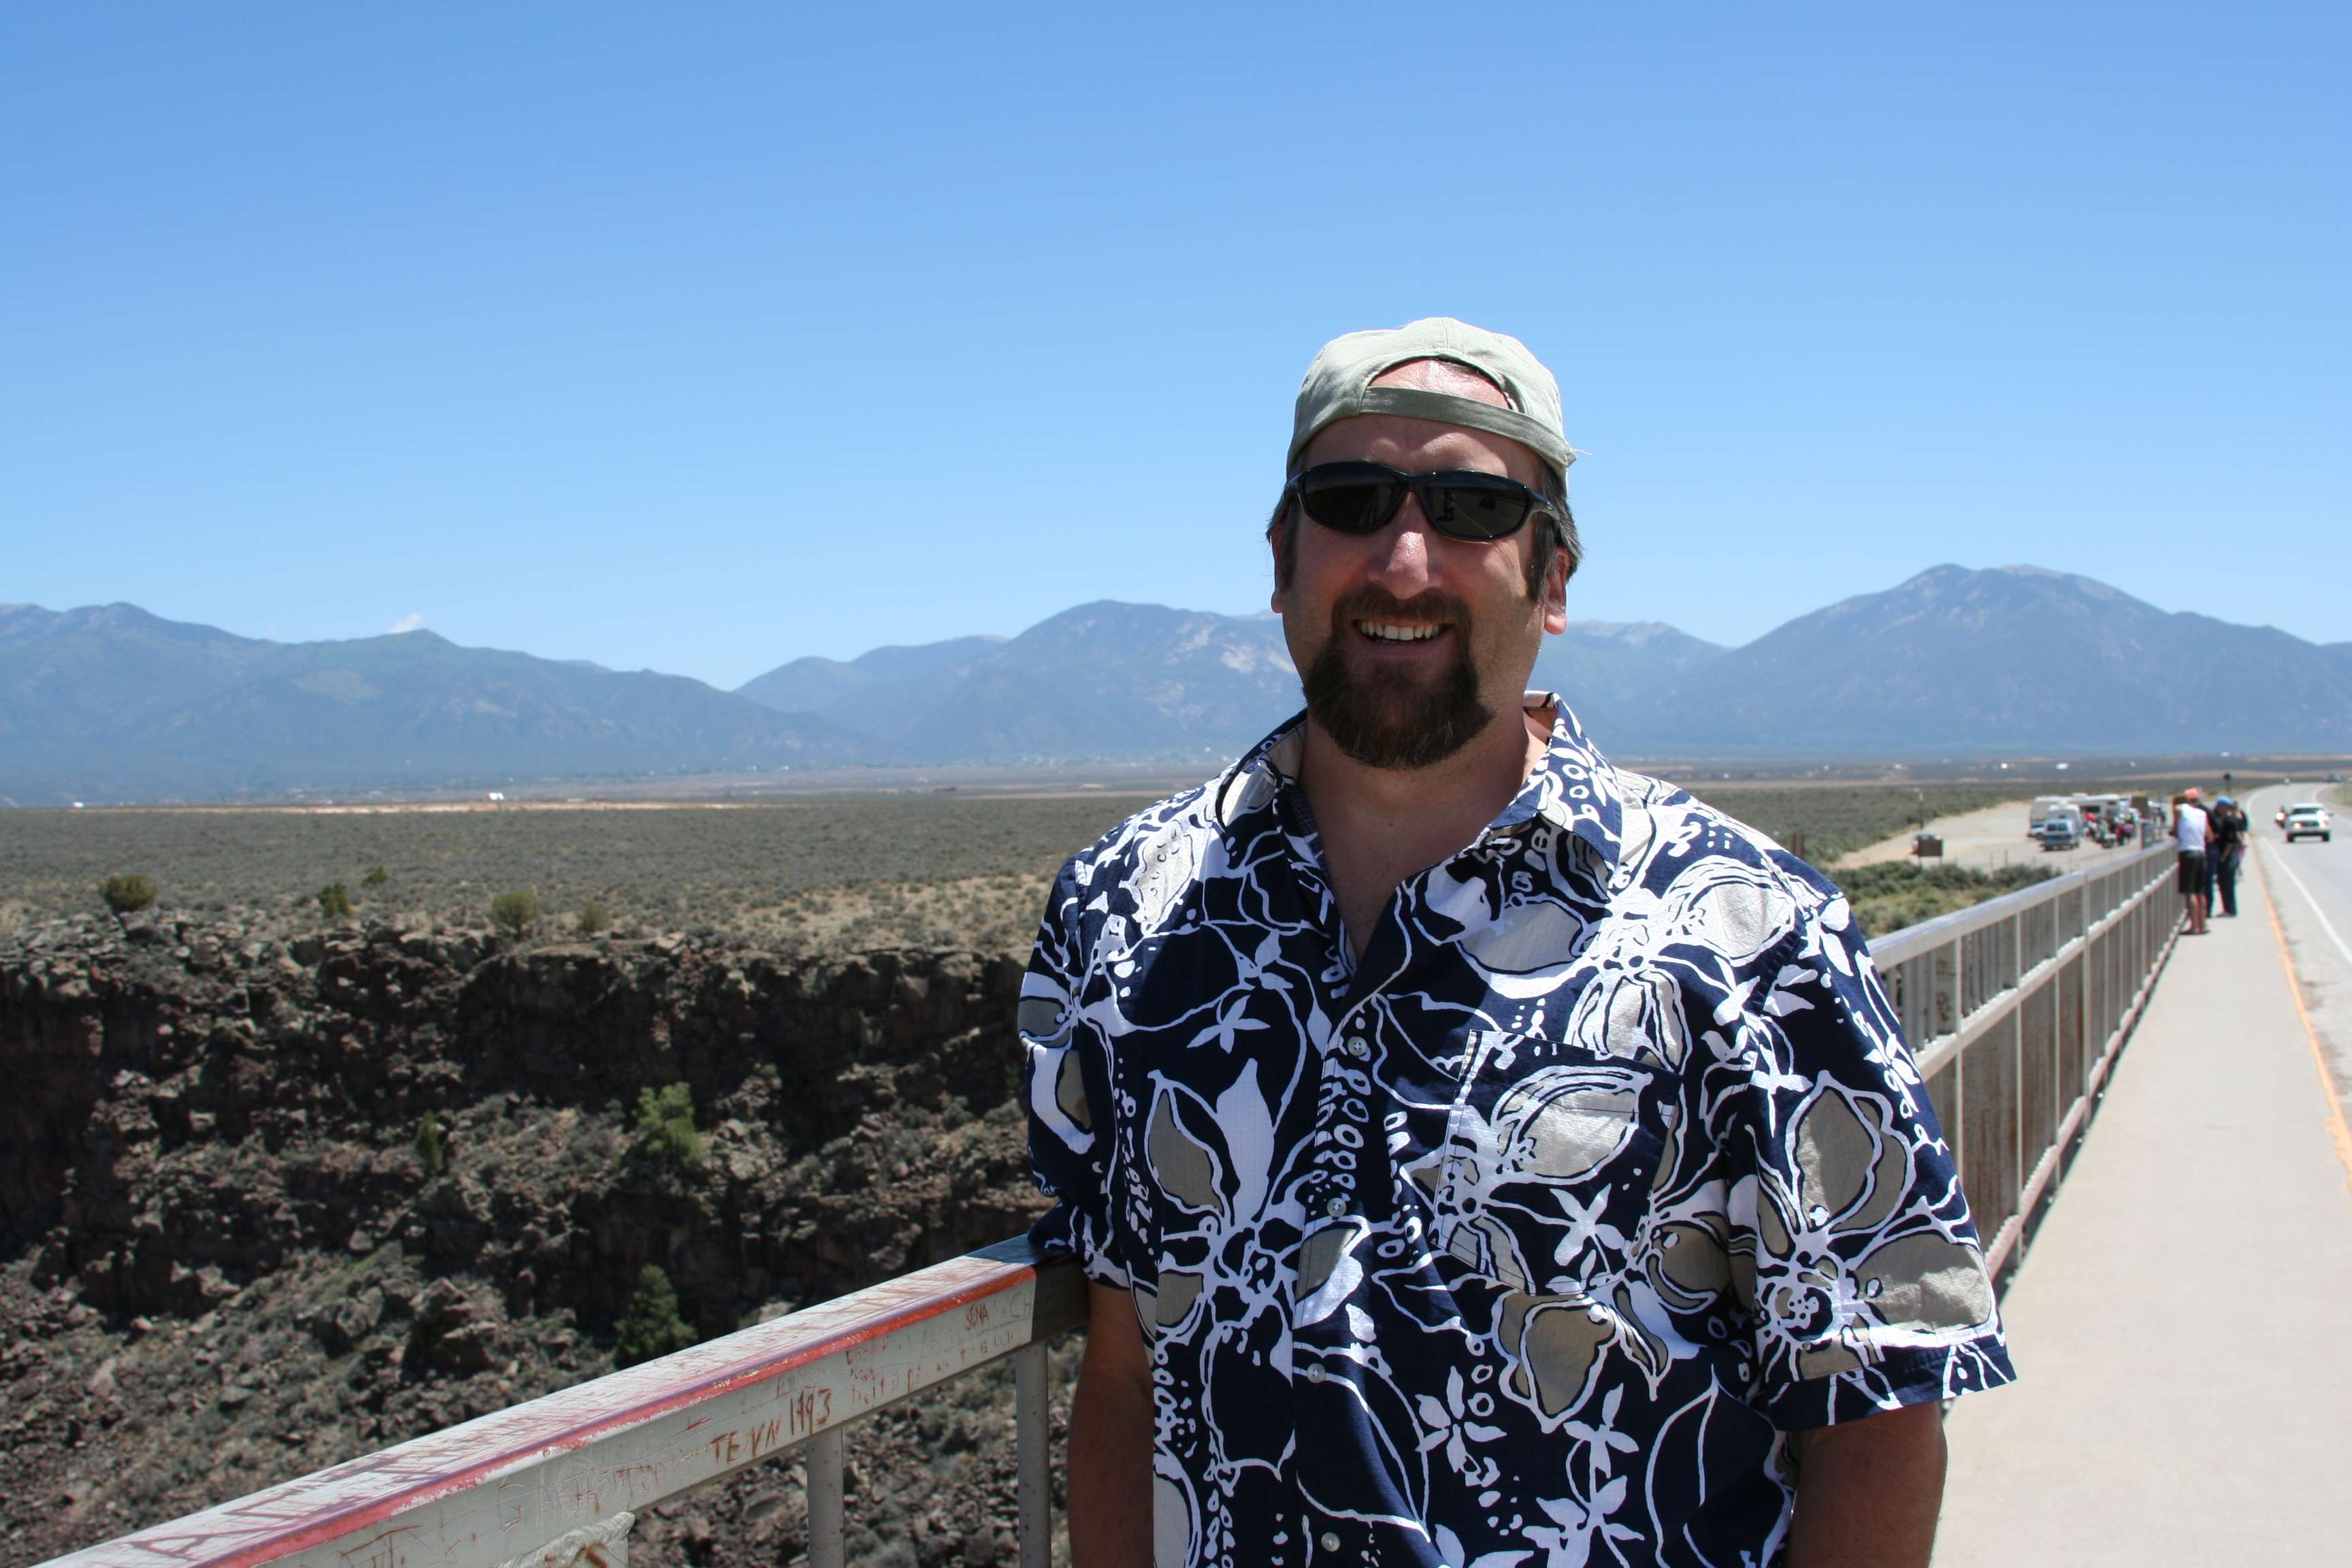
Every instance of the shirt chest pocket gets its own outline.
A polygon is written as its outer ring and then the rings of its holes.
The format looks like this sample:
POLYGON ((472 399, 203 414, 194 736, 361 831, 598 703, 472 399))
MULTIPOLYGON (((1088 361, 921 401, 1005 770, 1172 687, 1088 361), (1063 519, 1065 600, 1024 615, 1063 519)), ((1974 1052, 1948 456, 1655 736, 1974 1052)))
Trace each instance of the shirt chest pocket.
POLYGON ((1538 1037, 1494 1031, 1476 1037, 1447 1122, 1433 1199, 1434 1246, 1475 1271, 1515 1289, 1540 1294, 1576 1289, 1622 1259, 1629 1239, 1623 1221, 1639 1209, 1666 1142, 1643 1112, 1654 1075, 1620 1058, 1598 1057, 1538 1037))

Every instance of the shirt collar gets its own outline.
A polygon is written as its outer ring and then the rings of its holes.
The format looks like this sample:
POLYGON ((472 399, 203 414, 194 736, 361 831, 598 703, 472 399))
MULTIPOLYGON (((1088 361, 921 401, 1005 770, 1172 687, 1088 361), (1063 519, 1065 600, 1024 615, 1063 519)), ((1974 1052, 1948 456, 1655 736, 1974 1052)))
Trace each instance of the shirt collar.
MULTIPOLYGON (((1525 709, 1553 713, 1551 741, 1512 800, 1482 834, 1478 842, 1510 832, 1538 817, 1588 842, 1612 867, 1622 846, 1622 807, 1612 767, 1592 746, 1567 703, 1555 693, 1531 690, 1523 700, 1525 709)), ((1230 829, 1239 817, 1269 805, 1283 786, 1296 779, 1303 752, 1306 716, 1302 710, 1263 739, 1221 776, 1212 795, 1218 826, 1230 829)))

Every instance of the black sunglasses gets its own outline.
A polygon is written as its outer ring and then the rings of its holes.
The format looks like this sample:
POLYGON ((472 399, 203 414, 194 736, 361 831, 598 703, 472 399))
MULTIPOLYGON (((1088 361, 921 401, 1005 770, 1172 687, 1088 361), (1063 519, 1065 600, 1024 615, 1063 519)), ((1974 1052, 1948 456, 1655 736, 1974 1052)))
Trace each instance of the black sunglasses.
POLYGON ((1559 503, 1503 475, 1461 470, 1409 474, 1370 461, 1344 461, 1316 465, 1293 477, 1286 486, 1286 499, 1295 495, 1306 514, 1320 524, 1342 532, 1363 534, 1379 531, 1393 519, 1408 495, 1418 497, 1423 515, 1440 532, 1458 540, 1486 542, 1516 533, 1533 514, 1558 517, 1559 503))

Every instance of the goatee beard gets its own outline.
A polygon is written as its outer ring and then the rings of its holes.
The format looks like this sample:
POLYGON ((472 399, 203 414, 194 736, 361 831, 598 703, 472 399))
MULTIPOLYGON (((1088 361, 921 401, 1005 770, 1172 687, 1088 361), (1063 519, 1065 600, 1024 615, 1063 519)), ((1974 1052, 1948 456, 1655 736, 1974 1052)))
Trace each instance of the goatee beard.
POLYGON ((1412 608, 1375 589, 1348 596, 1333 608, 1331 634, 1301 679, 1310 717, 1345 754, 1361 764, 1386 770, 1411 771, 1430 766, 1458 752, 1493 721, 1496 714, 1480 701, 1478 672, 1469 647, 1467 610, 1452 600, 1415 599, 1412 608), (1379 663, 1361 669, 1350 665, 1345 652, 1358 619, 1425 620, 1433 609, 1445 616, 1459 645, 1455 658, 1434 682, 1423 685, 1412 671, 1379 663))

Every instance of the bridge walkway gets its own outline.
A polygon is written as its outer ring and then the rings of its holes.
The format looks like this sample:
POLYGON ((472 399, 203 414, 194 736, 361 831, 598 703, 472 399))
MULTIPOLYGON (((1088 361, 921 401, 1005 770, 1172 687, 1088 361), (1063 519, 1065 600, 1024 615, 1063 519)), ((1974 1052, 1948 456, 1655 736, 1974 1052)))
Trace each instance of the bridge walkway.
POLYGON ((1941 1568, 2352 1563, 2352 1144, 2286 960, 2275 908, 2295 894, 2250 855, 2237 920, 2214 919, 2205 938, 2183 938, 2117 1066, 2103 1108, 2003 1301, 2020 1383, 1958 1402, 1947 1428, 1952 1460, 1936 1562, 1941 1568))

